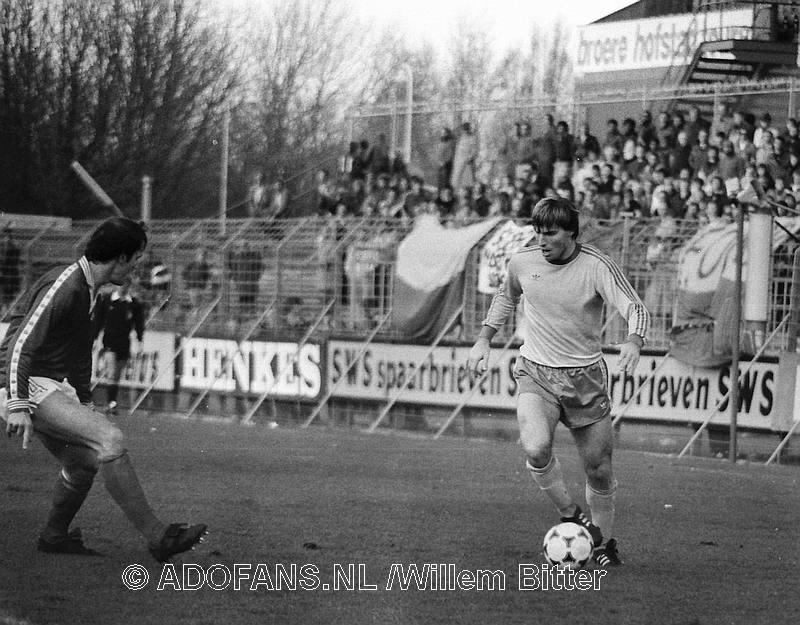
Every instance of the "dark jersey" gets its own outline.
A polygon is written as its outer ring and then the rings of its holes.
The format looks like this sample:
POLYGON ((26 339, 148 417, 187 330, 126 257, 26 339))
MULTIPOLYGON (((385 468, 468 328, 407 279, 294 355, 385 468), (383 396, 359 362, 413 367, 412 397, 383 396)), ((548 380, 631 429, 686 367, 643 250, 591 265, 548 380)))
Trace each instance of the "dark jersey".
POLYGON ((130 347, 130 332, 135 329, 138 340, 142 341, 144 330, 144 317, 142 304, 138 299, 130 295, 122 296, 116 293, 99 295, 95 310, 95 329, 97 334, 103 330, 103 347, 126 357, 129 353, 130 347))
POLYGON ((9 327, 0 349, 0 385, 7 390, 9 411, 30 408, 29 402, 28 381, 31 376, 41 376, 60 381, 66 378, 75 389, 81 402, 91 401, 90 384, 94 333, 91 319, 93 296, 93 285, 88 261, 83 256, 79 261, 66 267, 56 268, 43 275, 20 299, 8 315, 9 327))

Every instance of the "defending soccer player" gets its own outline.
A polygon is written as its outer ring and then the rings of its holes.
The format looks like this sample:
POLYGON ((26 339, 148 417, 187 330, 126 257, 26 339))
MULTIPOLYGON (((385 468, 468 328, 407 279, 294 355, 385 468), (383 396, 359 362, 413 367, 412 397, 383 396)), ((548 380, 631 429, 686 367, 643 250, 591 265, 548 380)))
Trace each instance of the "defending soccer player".
POLYGON ((579 213, 569 201, 562 198, 545 198, 534 207, 531 220, 538 237, 537 244, 523 249, 509 260, 506 278, 493 299, 478 338, 470 352, 469 368, 481 374, 488 365, 491 339, 515 310, 522 297, 524 320, 524 340, 514 372, 518 387, 517 415, 522 445, 527 457, 527 467, 533 478, 559 511, 562 520, 581 524, 589 530, 595 547, 593 557, 602 566, 622 564, 613 534, 617 485, 612 468, 613 437, 607 381, 607 369, 601 353, 600 332, 604 302, 620 312, 629 325, 627 339, 620 347, 619 368, 630 373, 635 369, 649 323, 649 316, 641 301, 617 265, 597 249, 579 242, 579 213), (591 515, 591 521, 574 501, 567 489, 558 458, 552 453, 554 431, 559 421, 569 428, 581 458, 586 476, 585 498, 591 515))
POLYGON ((99 471, 108 491, 129 519, 147 540, 150 553, 160 562, 192 548, 206 532, 206 525, 164 524, 153 512, 139 483, 119 429, 104 416, 93 409, 90 388, 92 347, 94 331, 91 314, 97 288, 107 283, 121 285, 137 266, 148 240, 141 224, 122 218, 112 218, 104 222, 93 232, 82 257, 76 263, 49 271, 34 284, 10 313, 10 323, 0 354, 0 417, 5 421, 7 436, 21 436, 25 450, 34 435, 62 464, 55 488, 51 510, 45 527, 39 536, 38 549, 43 552, 94 555, 95 551, 85 546, 79 530, 70 530, 70 525, 85 499, 99 471))

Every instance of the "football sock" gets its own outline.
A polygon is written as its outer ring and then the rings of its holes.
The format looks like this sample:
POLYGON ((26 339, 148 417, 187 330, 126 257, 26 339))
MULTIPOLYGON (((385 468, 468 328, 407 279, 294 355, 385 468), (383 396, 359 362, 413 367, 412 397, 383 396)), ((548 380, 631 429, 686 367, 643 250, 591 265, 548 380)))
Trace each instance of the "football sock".
POLYGON ((113 401, 116 402, 118 394, 119 385, 113 382, 108 388, 108 399, 109 403, 113 401))
POLYGON ((70 525, 85 500, 92 485, 91 479, 85 484, 71 483, 62 469, 59 475, 53 494, 52 505, 42 537, 46 540, 54 540, 66 536, 70 525))
POLYGON ((613 537, 617 481, 613 480, 611 487, 605 491, 598 491, 591 487, 587 481, 585 491, 587 504, 591 512, 592 523, 599 527, 604 537, 609 538, 613 537))
POLYGON ((136 528, 145 536, 150 543, 158 543, 167 527, 156 516, 149 504, 135 472, 127 452, 111 461, 102 464, 100 469, 107 489, 113 498, 136 528))
POLYGON ((561 516, 571 516, 575 511, 575 506, 565 484, 560 463, 556 457, 552 456, 550 460, 545 467, 539 468, 532 465, 528 459, 526 465, 534 480, 542 491, 546 494, 553 503, 559 512, 561 516))

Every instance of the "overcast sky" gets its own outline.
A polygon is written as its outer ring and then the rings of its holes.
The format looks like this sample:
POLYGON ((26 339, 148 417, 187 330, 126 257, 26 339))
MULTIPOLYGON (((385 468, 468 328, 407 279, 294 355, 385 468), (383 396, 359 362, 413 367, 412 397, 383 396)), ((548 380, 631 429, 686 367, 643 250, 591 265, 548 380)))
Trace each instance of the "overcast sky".
POLYGON ((587 24, 634 2, 628 0, 391 0, 347 0, 356 15, 372 20, 378 25, 391 25, 400 30, 411 44, 426 40, 448 42, 459 19, 478 24, 486 24, 498 46, 498 54, 505 47, 519 47, 526 39, 536 23, 541 29, 560 20, 572 26, 587 24))
MULTIPOLYGON (((342 6, 349 7, 353 15, 366 22, 374 24, 377 31, 389 26, 403 34, 412 48, 426 41, 432 43, 439 52, 447 50, 460 20, 469 24, 485 24, 497 48, 495 52, 499 58, 508 48, 519 48, 526 40, 534 25, 538 25, 542 30, 560 20, 572 26, 586 24, 628 5, 633 4, 633 0, 338 0, 342 6)), ((214 0, 220 4, 234 6, 239 12, 244 7, 258 6, 258 10, 267 10, 271 3, 284 0, 214 0)))

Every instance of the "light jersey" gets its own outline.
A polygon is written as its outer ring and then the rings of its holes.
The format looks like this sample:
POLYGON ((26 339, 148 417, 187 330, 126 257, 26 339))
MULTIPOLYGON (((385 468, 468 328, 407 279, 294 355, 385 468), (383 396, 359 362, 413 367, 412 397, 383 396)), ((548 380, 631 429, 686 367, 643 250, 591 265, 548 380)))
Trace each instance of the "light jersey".
POLYGON ((507 277, 496 293, 483 324, 499 330, 515 310, 519 297, 523 296, 524 342, 520 350, 521 355, 536 363, 553 367, 573 367, 586 366, 598 361, 602 355, 600 339, 603 302, 618 310, 628 322, 628 335, 635 335, 644 340, 649 323, 649 316, 640 299, 617 265, 607 256, 591 245, 579 244, 569 259, 555 263, 545 260, 539 245, 524 248, 512 256, 508 264, 507 277))

